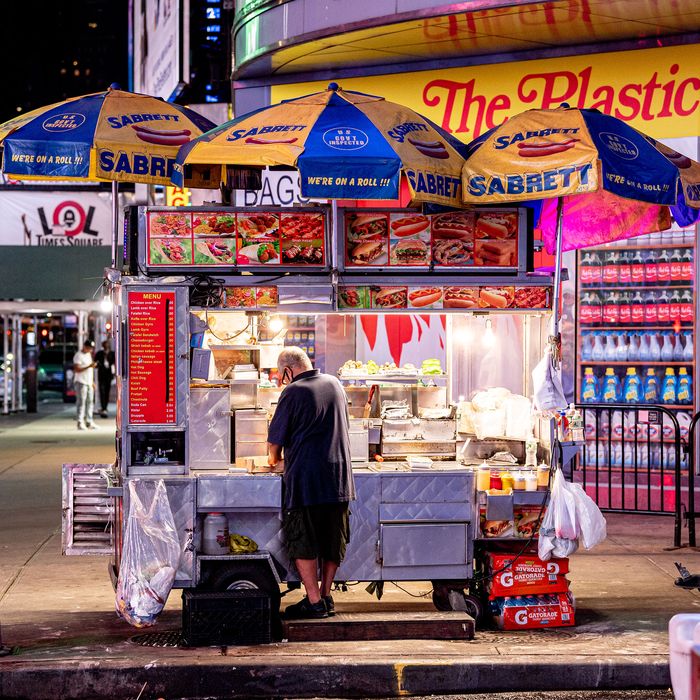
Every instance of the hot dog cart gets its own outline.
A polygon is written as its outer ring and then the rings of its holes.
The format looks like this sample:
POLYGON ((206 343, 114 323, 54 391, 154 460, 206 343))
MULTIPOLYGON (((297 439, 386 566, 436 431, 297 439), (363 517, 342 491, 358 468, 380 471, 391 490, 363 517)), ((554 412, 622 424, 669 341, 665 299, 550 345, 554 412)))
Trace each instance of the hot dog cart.
MULTIPOLYGON (((216 206, 188 208, 136 207, 127 210, 123 269, 107 271, 112 293, 118 364, 117 458, 114 465, 64 465, 64 550, 66 554, 112 552, 114 574, 118 570, 131 481, 146 492, 163 479, 182 549, 174 586, 216 589, 261 588, 279 601, 280 583, 299 580, 286 556, 281 533, 282 476, 267 467, 267 426, 281 392, 276 375, 277 356, 285 344, 304 347, 317 368, 339 377, 347 392, 357 500, 351 504, 351 541, 337 581, 432 580, 436 605, 478 611, 478 601, 468 596, 476 541, 487 535, 513 537, 514 530, 489 529, 494 507, 476 487, 478 465, 523 464, 530 428, 538 442, 538 460, 549 459, 550 422, 530 419, 531 372, 547 341, 552 279, 531 273, 532 229, 527 209, 513 207, 428 214, 403 210, 336 209, 324 206, 265 210, 216 206), (251 538, 258 546, 257 552, 212 555, 203 553, 203 521, 211 513, 225 514, 230 532, 251 538)), ((541 506, 541 492, 514 492, 498 522, 513 518, 513 509, 541 506)))

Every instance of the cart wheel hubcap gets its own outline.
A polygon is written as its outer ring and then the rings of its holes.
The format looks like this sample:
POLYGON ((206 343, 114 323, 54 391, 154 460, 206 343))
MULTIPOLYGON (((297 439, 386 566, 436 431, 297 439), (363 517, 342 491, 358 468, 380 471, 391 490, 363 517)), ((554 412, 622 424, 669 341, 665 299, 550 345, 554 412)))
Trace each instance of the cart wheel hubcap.
POLYGON ((259 588, 254 582, 247 580, 236 580, 230 584, 227 588, 227 590, 259 590, 259 588))

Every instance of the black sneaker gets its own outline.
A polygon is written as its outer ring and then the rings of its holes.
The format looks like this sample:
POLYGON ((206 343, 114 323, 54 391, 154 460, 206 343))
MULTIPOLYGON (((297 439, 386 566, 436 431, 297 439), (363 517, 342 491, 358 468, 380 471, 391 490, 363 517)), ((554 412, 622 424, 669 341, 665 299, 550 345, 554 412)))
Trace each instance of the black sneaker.
POLYGON ((283 617, 290 620, 295 619, 323 619, 329 617, 324 600, 311 604, 306 596, 301 601, 286 608, 284 612, 283 617))
POLYGON ((325 604, 327 612, 329 617, 335 615, 335 610, 334 601, 331 595, 323 596, 323 601, 325 604))

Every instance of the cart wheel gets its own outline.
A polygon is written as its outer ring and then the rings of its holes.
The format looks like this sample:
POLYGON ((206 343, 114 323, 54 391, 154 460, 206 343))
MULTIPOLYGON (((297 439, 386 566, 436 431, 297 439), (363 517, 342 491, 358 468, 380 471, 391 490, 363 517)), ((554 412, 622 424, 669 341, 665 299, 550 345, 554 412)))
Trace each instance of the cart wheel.
POLYGON ((248 562, 244 563, 233 563, 222 566, 213 573, 207 587, 215 591, 238 590, 259 590, 270 595, 272 610, 278 610, 281 598, 279 586, 269 570, 266 570, 264 566, 258 566, 248 562))
POLYGON ((434 583, 432 599, 435 607, 438 611, 444 612, 455 611, 462 611, 466 612, 477 621, 481 620, 484 611, 481 600, 476 596, 466 594, 464 589, 445 586, 444 584, 438 584, 434 583))

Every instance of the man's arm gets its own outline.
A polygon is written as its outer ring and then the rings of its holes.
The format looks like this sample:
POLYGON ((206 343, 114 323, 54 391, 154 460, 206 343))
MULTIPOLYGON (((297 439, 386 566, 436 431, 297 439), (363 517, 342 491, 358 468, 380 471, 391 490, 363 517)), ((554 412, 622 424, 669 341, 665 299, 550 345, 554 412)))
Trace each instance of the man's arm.
POLYGON ((271 466, 275 466, 281 461, 282 457, 282 446, 272 443, 268 443, 268 464, 271 466))

